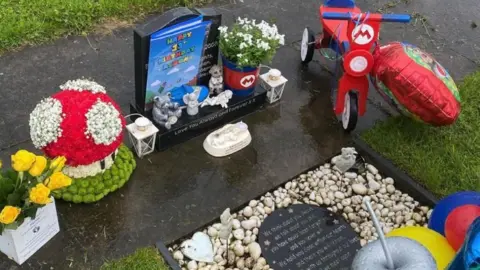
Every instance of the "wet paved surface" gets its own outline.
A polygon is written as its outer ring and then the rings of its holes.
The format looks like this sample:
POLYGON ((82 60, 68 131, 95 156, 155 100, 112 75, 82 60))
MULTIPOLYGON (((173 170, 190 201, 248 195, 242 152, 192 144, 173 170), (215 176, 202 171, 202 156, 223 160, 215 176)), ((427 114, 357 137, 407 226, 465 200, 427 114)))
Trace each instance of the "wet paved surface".
MULTIPOLYGON (((348 139, 341 130, 332 112, 329 95, 330 71, 332 64, 317 55, 307 71, 299 66, 298 40, 304 26, 308 25, 319 31, 317 0, 296 1, 282 0, 261 1, 245 0, 244 4, 217 4, 224 15, 224 21, 230 23, 236 16, 247 16, 259 19, 273 19, 287 36, 287 45, 279 51, 273 65, 281 70, 289 81, 281 102, 243 119, 249 126, 253 137, 252 145, 228 158, 217 159, 207 156, 202 147, 203 136, 161 153, 155 153, 140 161, 131 181, 122 189, 93 205, 73 205, 58 201, 59 217, 62 231, 20 268, 0 255, 0 269, 97 269, 104 261, 133 252, 136 248, 153 244, 157 240, 172 241, 216 217, 227 207, 234 208, 324 160, 338 150, 348 139)), ((105 86, 126 113, 133 96, 133 68, 132 29, 124 29, 105 37, 75 37, 58 41, 53 44, 29 49, 0 57, 0 107, 2 114, 0 121, 0 158, 7 160, 10 153, 20 148, 31 149, 28 132, 28 115, 40 99, 56 92, 57 86, 69 79, 85 76, 93 78, 105 86)), ((384 26, 382 40, 403 40, 428 48, 451 72, 457 80, 477 68, 476 55, 480 53, 474 44, 479 44, 479 29, 471 29, 469 21, 478 20, 479 7, 471 0, 453 4, 446 0, 427 0, 406 5, 403 0, 395 4, 379 4, 373 0, 359 2, 361 8, 373 10, 388 6, 387 11, 420 13, 417 18, 424 18, 425 24, 420 22, 410 26, 390 24, 384 26), (429 25, 439 29, 434 33, 429 25)), ((360 122, 359 130, 370 127, 375 121, 385 117, 382 100, 372 90, 367 114, 360 122)))

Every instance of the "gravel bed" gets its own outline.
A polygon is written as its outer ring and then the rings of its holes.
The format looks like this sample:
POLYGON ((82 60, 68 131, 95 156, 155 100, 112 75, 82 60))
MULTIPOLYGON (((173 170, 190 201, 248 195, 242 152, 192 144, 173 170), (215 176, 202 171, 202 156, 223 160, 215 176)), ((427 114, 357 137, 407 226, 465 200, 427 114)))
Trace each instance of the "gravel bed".
POLYGON ((385 234, 396 228, 408 226, 426 226, 432 210, 428 207, 423 205, 407 194, 403 193, 395 187, 395 180, 389 177, 383 177, 373 165, 366 163, 366 172, 359 174, 352 172, 341 173, 332 167, 331 163, 326 163, 315 169, 299 176, 272 192, 266 193, 258 200, 253 200, 244 208, 236 213, 232 213, 232 231, 228 247, 226 241, 218 237, 222 226, 220 222, 207 227, 203 232, 209 235, 214 248, 214 263, 209 264, 188 259, 182 252, 179 245, 175 245, 169 248, 175 260, 177 260, 183 269, 194 270, 265 270, 272 269, 261 255, 261 249, 257 241, 260 227, 264 219, 276 209, 287 207, 293 204, 308 204, 325 207, 332 211, 342 215, 359 235, 362 246, 369 242, 377 239, 378 235, 365 206, 362 202, 365 196, 370 196, 372 206, 383 228, 385 234))

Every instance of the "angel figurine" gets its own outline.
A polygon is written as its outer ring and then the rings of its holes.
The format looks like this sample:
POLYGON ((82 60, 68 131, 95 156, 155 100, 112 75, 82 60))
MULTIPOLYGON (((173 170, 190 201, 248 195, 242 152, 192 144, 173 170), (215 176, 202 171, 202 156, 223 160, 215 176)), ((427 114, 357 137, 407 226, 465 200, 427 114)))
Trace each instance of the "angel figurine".
POLYGON ((214 106, 219 105, 223 108, 228 108, 228 103, 231 98, 232 98, 233 94, 234 93, 230 90, 226 90, 215 96, 206 98, 201 105, 201 107, 208 106, 214 106))
POLYGON ((200 104, 198 100, 199 95, 199 91, 195 91, 191 93, 188 93, 183 96, 183 100, 187 107, 187 114, 192 116, 198 114, 199 110, 199 108, 198 108, 200 104))

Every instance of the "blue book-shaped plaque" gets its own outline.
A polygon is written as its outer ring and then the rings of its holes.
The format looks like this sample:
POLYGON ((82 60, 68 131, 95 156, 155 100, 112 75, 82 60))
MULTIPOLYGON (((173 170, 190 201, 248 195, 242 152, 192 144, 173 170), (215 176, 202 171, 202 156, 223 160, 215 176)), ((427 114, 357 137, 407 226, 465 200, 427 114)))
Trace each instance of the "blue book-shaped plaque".
POLYGON ((195 85, 200 64, 204 49, 204 44, 211 22, 208 21, 202 22, 202 16, 184 22, 161 30, 151 36, 147 78, 145 106, 147 110, 151 106, 154 96, 163 94, 167 94, 171 90, 186 84, 189 85, 195 85))

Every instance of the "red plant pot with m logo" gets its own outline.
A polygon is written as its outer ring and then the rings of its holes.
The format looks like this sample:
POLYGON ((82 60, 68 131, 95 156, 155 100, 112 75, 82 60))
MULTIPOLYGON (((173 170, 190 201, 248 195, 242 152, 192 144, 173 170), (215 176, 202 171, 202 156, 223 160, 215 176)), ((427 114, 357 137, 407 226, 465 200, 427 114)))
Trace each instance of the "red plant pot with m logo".
POLYGON ((236 64, 228 60, 222 56, 223 67, 224 85, 225 89, 228 89, 232 91, 234 95, 243 96, 247 96, 253 93, 255 89, 257 82, 259 74, 259 67, 254 67, 248 66, 240 67, 236 64))

